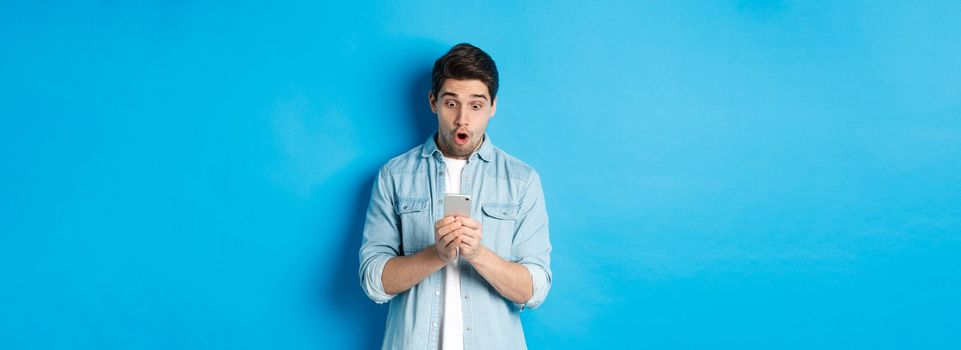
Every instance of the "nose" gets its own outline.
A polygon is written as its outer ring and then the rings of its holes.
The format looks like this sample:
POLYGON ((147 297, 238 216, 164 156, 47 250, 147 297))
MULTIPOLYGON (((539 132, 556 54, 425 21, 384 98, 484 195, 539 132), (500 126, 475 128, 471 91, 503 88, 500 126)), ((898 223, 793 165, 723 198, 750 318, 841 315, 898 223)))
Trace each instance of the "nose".
POLYGON ((457 109, 457 113, 455 118, 454 121, 455 126, 462 126, 469 125, 469 121, 467 120, 468 114, 466 110, 466 106, 462 105, 461 107, 457 109))

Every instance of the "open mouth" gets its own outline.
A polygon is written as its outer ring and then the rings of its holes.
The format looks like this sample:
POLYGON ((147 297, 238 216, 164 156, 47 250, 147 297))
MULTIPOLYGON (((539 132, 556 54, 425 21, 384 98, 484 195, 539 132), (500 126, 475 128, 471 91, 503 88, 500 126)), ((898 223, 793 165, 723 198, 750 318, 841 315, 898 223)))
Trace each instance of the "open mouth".
POLYGON ((454 140, 457 144, 462 145, 467 144, 468 140, 469 140, 469 136, 467 133, 463 132, 456 132, 454 140))

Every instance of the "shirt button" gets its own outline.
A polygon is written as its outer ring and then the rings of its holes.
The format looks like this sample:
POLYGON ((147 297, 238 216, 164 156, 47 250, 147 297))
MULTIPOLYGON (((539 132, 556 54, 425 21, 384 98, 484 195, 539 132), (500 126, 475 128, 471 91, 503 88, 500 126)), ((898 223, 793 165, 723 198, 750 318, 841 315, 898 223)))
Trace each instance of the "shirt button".
POLYGON ((435 291, 435 295, 439 295, 441 293, 439 291, 435 291))
POLYGON ((469 299, 469 295, 465 295, 464 299, 465 297, 465 299, 469 299))
POLYGON ((433 327, 437 328, 435 327, 437 327, 437 323, 433 323, 433 327))
POLYGON ((444 173, 445 172, 441 171, 440 170, 439 175, 444 175, 444 173))
POLYGON ((472 330, 470 329, 472 328, 468 327, 467 326, 466 331, 470 332, 472 330))

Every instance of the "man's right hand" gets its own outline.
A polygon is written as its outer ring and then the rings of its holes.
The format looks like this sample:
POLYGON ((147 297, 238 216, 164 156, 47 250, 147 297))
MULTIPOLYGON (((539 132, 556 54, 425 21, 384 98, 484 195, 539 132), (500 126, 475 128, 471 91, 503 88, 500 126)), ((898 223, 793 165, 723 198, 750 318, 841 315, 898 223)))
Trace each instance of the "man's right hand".
POLYGON ((435 248, 439 257, 446 262, 450 262, 457 258, 457 248, 460 243, 461 227, 461 223, 455 220, 453 216, 447 216, 435 222, 435 248))
POLYGON ((408 290, 428 276, 442 268, 458 257, 458 248, 461 244, 461 237, 469 228, 463 225, 452 216, 442 218, 435 223, 435 243, 433 247, 427 247, 412 255, 404 255, 391 257, 385 264, 381 279, 385 294, 394 295, 408 290))

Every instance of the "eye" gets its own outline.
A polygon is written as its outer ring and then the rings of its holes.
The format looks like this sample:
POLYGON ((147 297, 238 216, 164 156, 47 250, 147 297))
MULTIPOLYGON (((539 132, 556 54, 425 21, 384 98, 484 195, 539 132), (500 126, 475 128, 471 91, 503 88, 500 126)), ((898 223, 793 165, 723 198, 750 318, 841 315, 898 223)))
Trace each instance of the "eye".
POLYGON ((476 110, 480 110, 482 107, 482 105, 480 104, 475 104, 471 105, 472 109, 476 110))
POLYGON ((446 102, 446 106, 449 107, 456 107, 456 102, 452 101, 453 100, 449 100, 446 102))

